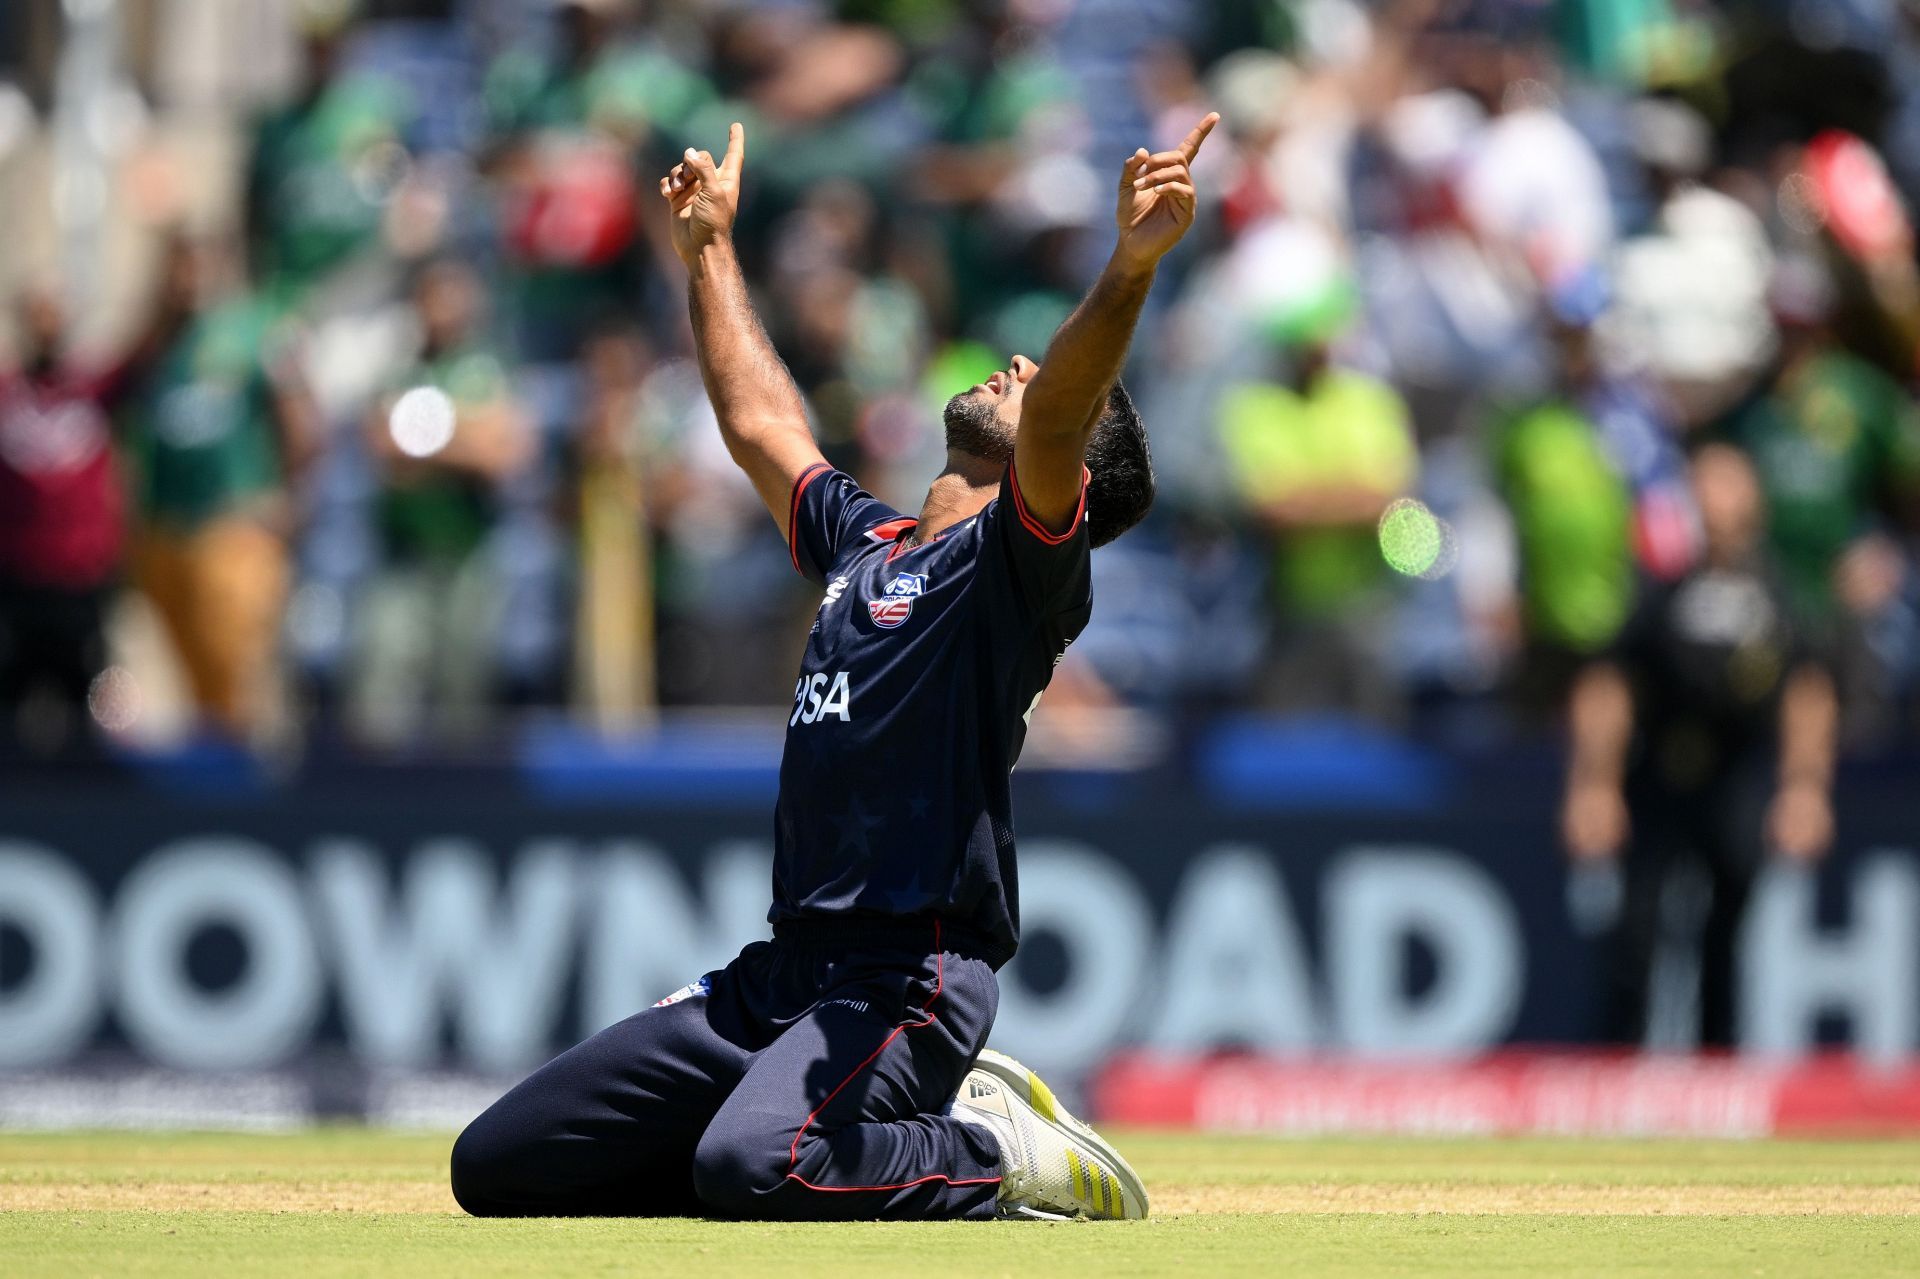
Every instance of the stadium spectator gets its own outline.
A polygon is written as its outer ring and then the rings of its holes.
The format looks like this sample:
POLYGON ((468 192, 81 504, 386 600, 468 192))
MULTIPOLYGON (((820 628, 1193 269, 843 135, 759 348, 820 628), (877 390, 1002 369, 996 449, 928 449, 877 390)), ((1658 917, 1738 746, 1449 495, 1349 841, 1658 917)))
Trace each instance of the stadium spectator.
POLYGON ((246 180, 245 216, 253 267, 263 289, 291 304, 378 242, 386 199, 407 167, 402 141, 409 109, 403 91, 387 77, 344 68, 343 57, 351 28, 352 4, 302 6, 303 81, 295 98, 257 122, 246 180))
POLYGON ((1730 414, 1723 431, 1752 456, 1770 507, 1769 537, 1799 623, 1833 647, 1841 664, 1842 690, 1851 706, 1864 711, 1884 695, 1888 678, 1865 643, 1864 625, 1894 602, 1906 575, 1895 536, 1920 514, 1920 415, 1909 394, 1878 369, 1838 344, 1833 325, 1836 303, 1832 279, 1822 265, 1809 257, 1789 257, 1779 266, 1769 295, 1782 338, 1777 363, 1761 393, 1730 414))
POLYGON ((88 688, 106 665, 105 614, 123 562, 125 528, 124 496, 109 414, 121 381, 114 371, 90 366, 72 356, 66 307, 55 288, 37 287, 26 290, 18 305, 19 367, 0 373, 0 737, 49 754, 73 749, 88 739, 88 688), (37 705, 46 713, 27 718, 37 705))
POLYGON ((1669 882, 1684 867, 1705 873, 1712 893, 1700 937, 1699 1042, 1730 1047, 1736 1034, 1735 947, 1754 879, 1767 855, 1804 863, 1823 855, 1833 835, 1831 789, 1836 747, 1836 702, 1833 685, 1764 546, 1765 502, 1751 462, 1735 448, 1715 442, 1697 451, 1690 471, 1706 544, 1701 562, 1675 583, 1651 586, 1607 655, 1581 672, 1569 702, 1572 751, 1563 812, 1563 838, 1577 863, 1620 859, 1624 890, 1611 959, 1608 1027, 1616 1041, 1637 1046, 1645 1038, 1650 987, 1669 882))
POLYGON ((1688 428, 1718 416, 1745 393, 1771 354, 1776 333, 1765 303, 1774 254, 1764 223, 1746 203, 1712 184, 1709 169, 1715 163, 1710 123, 1691 109, 1670 100, 1648 99, 1634 103, 1627 122, 1647 201, 1646 214, 1618 249, 1610 269, 1612 300, 1607 318, 1616 345, 1659 385, 1669 409, 1688 428))
POLYGON ((1283 367, 1270 379, 1229 388, 1221 406, 1220 437, 1245 511, 1272 539, 1276 630, 1260 696, 1271 707, 1350 709, 1383 720, 1397 716, 1391 686, 1378 669, 1378 649, 1390 575, 1378 551, 1374 528, 1389 502, 1408 491, 1418 474, 1418 460, 1405 405, 1388 384, 1333 362, 1330 327, 1341 320, 1337 308, 1308 312, 1301 332, 1276 331, 1275 356, 1283 367))
MULTIPOLYGON (((244 8, 287 43, 261 52, 211 19, 180 25, 141 5, 129 33, 151 117, 117 98, 85 118, 118 195, 103 207, 110 239, 167 209, 244 223, 258 290, 298 323, 302 366, 330 423, 384 417, 403 265, 457 252, 496 290, 499 374, 526 403, 529 460, 486 500, 506 623, 496 647, 509 703, 543 705, 571 686, 592 715, 645 705, 634 601, 612 586, 651 535, 660 699, 665 705, 777 699, 786 682, 779 627, 811 610, 803 588, 772 573, 688 380, 684 310, 661 297, 660 236, 634 203, 633 176, 739 112, 763 140, 740 246, 769 328, 791 359, 824 450, 883 499, 937 447, 933 407, 1050 328, 1083 284, 1104 139, 1149 134, 1209 103, 1227 116, 1207 183, 1222 194, 1160 284, 1127 375, 1154 420, 1213 424, 1155 439, 1165 493, 1155 529, 1102 570, 1156 602, 1192 583, 1154 540, 1199 529, 1225 566, 1270 553, 1276 592, 1221 591, 1207 625, 1218 635, 1278 634, 1277 654, 1316 652, 1338 679, 1273 678, 1272 704, 1296 705, 1301 685, 1378 712, 1403 696, 1452 725, 1486 712, 1510 728, 1511 699, 1479 704, 1560 653, 1550 691, 1618 624, 1634 562, 1660 579, 1685 571, 1698 539, 1674 436, 1715 428, 1752 450, 1772 499, 1775 547, 1797 607, 1834 632, 1853 721, 1920 686, 1920 579, 1904 511, 1920 489, 1904 388, 1920 299, 1906 217, 1875 166, 1913 185, 1912 124, 1897 72, 1913 58, 1911 25, 1848 10, 1845 63, 1893 88, 1887 120, 1799 71, 1840 65, 1770 6, 1744 9, 1736 38, 1692 7, 1469 2, 1229 7, 1175 3, 678 5, 602 0, 399 6, 326 2, 244 8), (1336 488, 1365 470, 1366 508, 1411 486, 1455 528, 1456 569, 1377 607, 1386 580, 1362 521, 1234 539, 1218 513, 1286 486, 1274 422, 1330 393, 1274 376, 1263 307, 1315 293, 1330 272, 1348 281, 1341 359, 1377 377, 1382 466, 1355 460, 1372 428, 1334 435, 1336 488), (1781 287, 1782 352, 1764 299, 1775 259, 1818 243, 1841 273, 1808 323, 1781 287), (583 519, 572 554, 553 521, 568 511, 583 519), (565 671, 567 607, 581 621, 565 671)), ((351 585, 395 548, 368 546, 369 460, 354 429, 334 432, 308 490, 295 632, 315 703, 329 703, 368 628, 351 585)), ((0 243, 0 277, 45 258, 55 225, 87 202, 38 200, 36 121, 0 118, 0 192, 21 232, 0 243)), ((1115 694, 1173 719, 1246 676, 1178 643, 1153 660, 1102 668, 1115 694)), ((93 287, 74 273, 85 325, 123 332, 139 254, 113 251, 93 287)), ((153 482, 130 466, 162 538, 180 513, 152 510, 153 482)), ((152 445, 142 406, 129 439, 133 463, 152 445)), ((276 357, 260 385, 293 385, 276 357)))
POLYGON ((163 270, 160 302, 144 345, 154 353, 128 397, 128 443, 135 468, 140 529, 134 557, 134 580, 157 609, 187 678, 197 715, 208 726, 235 740, 248 741, 270 725, 271 678, 276 662, 280 615, 289 582, 287 541, 295 520, 294 487, 320 436, 316 410, 305 388, 287 325, 274 307, 242 283, 238 253, 228 239, 179 239, 170 247, 163 270))
POLYGON ((1478 242, 1549 285, 1601 265, 1614 237, 1612 205, 1605 175, 1591 142, 1566 118, 1554 83, 1556 69, 1530 25, 1529 5, 1467 6, 1468 10, 1504 9, 1484 27, 1466 27, 1437 45, 1438 65, 1452 70, 1454 81, 1485 113, 1484 122, 1468 131, 1453 180, 1463 222, 1478 242))
POLYGON ((352 724, 367 740, 388 745, 411 741, 431 721, 445 738, 471 738, 485 727, 495 698, 493 671, 502 593, 491 536, 498 520, 500 489, 528 463, 532 439, 501 359, 482 334, 482 283, 465 264, 445 259, 423 267, 412 291, 418 348, 366 421, 365 437, 380 477, 375 509, 380 561, 357 602, 349 696, 352 724))
POLYGON ((1634 569, 1631 541, 1632 497, 1601 432, 1600 417, 1611 412, 1621 433, 1651 434, 1636 405, 1600 369, 1587 319, 1576 299, 1563 298, 1547 318, 1556 358, 1555 383, 1532 403, 1497 420, 1488 431, 1496 486, 1508 508, 1515 530, 1523 647, 1518 682, 1523 704, 1537 712, 1561 705, 1575 670, 1613 641, 1633 603, 1634 569))
POLYGON ((648 44, 629 40, 624 0, 565 0, 552 6, 551 52, 517 46, 504 51, 488 70, 483 91, 490 134, 488 165, 497 180, 509 264, 507 300, 521 354, 536 363, 571 360, 595 328, 631 312, 644 284, 647 256, 636 197, 635 154, 661 129, 674 130, 714 96, 698 72, 648 44))
POLYGON ((651 469, 639 446, 641 400, 655 360, 644 338, 635 332, 616 328, 593 336, 582 353, 589 390, 573 462, 579 568, 575 624, 574 697, 603 731, 631 728, 657 705, 653 539, 646 485, 651 469))

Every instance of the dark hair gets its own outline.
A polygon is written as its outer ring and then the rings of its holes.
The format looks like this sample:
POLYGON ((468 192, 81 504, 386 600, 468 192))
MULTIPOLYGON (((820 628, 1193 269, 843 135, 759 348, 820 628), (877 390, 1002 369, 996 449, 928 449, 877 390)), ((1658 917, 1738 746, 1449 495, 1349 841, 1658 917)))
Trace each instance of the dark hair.
POLYGON ((1140 522, 1151 507, 1155 493, 1155 480, 1147 433, 1129 394, 1118 381, 1109 392, 1107 407, 1090 436, 1086 461, 1091 477, 1088 489, 1086 519, 1092 547, 1107 545, 1140 522))

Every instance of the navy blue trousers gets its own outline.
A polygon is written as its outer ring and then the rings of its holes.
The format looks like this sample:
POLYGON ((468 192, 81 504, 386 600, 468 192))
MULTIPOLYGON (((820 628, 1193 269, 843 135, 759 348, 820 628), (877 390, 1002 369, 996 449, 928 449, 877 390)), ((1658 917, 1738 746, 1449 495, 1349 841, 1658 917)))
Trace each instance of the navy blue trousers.
POLYGON ((943 1114, 985 1042, 997 1007, 997 982, 990 964, 945 948, 931 920, 917 949, 901 936, 877 948, 812 937, 752 944, 728 966, 568 1050, 512 1089, 461 1133, 452 1152, 452 1191, 463 1208, 477 1216, 717 1216, 782 1220, 982 1218, 992 1216, 999 1178, 999 1155, 992 1136, 943 1114))

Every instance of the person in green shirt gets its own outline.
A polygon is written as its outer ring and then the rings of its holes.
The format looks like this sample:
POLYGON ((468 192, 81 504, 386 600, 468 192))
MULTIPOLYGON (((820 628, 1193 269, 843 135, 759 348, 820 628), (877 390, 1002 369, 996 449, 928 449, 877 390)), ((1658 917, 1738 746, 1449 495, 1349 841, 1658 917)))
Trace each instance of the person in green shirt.
POLYGON ((341 52, 351 26, 345 6, 309 20, 304 33, 306 75, 299 96, 257 122, 244 195, 250 245, 258 275, 269 290, 292 304, 378 239, 385 200, 407 165, 401 138, 410 107, 402 90, 389 80, 368 73, 342 71, 341 52))
POLYGON ((424 266, 416 282, 412 304, 420 337, 418 348, 365 423, 368 449, 380 473, 374 509, 381 563, 364 589, 356 613, 349 673, 349 712, 356 730, 371 742, 403 743, 429 724, 449 735, 470 735, 486 727, 493 693, 493 661, 500 595, 491 539, 497 521, 500 488, 529 462, 533 440, 525 418, 513 397, 506 367, 480 337, 481 283, 467 265, 447 259, 424 266))
POLYGON ((714 97, 711 86, 699 73, 657 47, 621 40, 619 0, 561 0, 554 6, 555 50, 550 57, 520 46, 507 49, 488 69, 482 89, 491 129, 501 140, 524 138, 548 130, 574 132, 591 129, 630 142, 640 142, 655 127, 677 127, 714 97))
POLYGON ((1769 297, 1782 340, 1775 372, 1760 394, 1735 411, 1724 425, 1724 435, 1753 458, 1770 512, 1768 534, 1799 620, 1815 632, 1833 639, 1849 612, 1868 614, 1887 602, 1873 592, 1847 588, 1851 580, 1882 575, 1861 573, 1861 562, 1892 551, 1882 526, 1910 522, 1920 509, 1920 415, 1910 394, 1877 368, 1842 347, 1834 334, 1834 288, 1820 263, 1800 257, 1780 266, 1769 297))
POLYGON ((1375 526, 1391 500, 1406 493, 1417 479, 1419 460, 1406 405, 1390 385, 1332 362, 1328 328, 1277 345, 1286 370, 1272 379, 1228 387, 1220 406, 1219 439, 1244 511, 1271 536, 1278 630, 1262 691, 1263 701, 1285 708, 1313 705, 1353 710, 1378 718, 1394 718, 1389 681, 1377 668, 1390 576, 1379 551, 1375 526))
POLYGON ((915 196, 936 219, 929 225, 946 243, 953 310, 960 315, 994 318, 992 327, 972 334, 1017 350, 1044 343, 1077 300, 1078 281, 1061 280, 1062 242, 1070 239, 1080 220, 1077 210, 1064 210, 1050 228, 1044 220, 1016 226, 994 204, 1020 166, 1021 138, 1051 114, 1077 109, 1073 78, 1043 41, 1021 40, 1016 17, 1003 13, 998 19, 980 18, 985 31, 977 44, 948 56, 917 59, 906 76, 904 98, 935 132, 935 139, 915 158, 915 196))
POLYGON ((1517 545, 1522 649, 1518 688, 1524 706, 1537 714, 1556 714, 1574 674, 1614 639, 1633 607, 1636 590, 1631 489, 1605 447, 1593 415, 1603 378, 1592 348, 1592 332, 1585 322, 1549 316, 1558 367, 1555 385, 1530 403, 1508 411, 1494 421, 1489 438, 1495 487, 1509 509, 1517 545))
POLYGON ((641 150, 683 130, 690 116, 714 100, 713 88, 699 73, 658 47, 624 38, 621 0, 563 0, 553 6, 553 51, 511 47, 489 67, 482 90, 490 137, 486 161, 502 200, 501 219, 512 270, 506 281, 518 348, 527 359, 542 363, 574 359, 591 333, 630 312, 643 289, 648 257, 640 226, 634 159, 641 150))
POLYGON ((172 639, 202 720, 227 735, 247 741, 269 721, 271 675, 288 578, 287 543, 293 518, 292 487, 320 436, 320 422, 280 315, 262 299, 241 287, 235 246, 212 239, 176 242, 168 251, 159 316, 143 345, 126 430, 141 526, 134 557, 134 580, 153 603, 172 639))

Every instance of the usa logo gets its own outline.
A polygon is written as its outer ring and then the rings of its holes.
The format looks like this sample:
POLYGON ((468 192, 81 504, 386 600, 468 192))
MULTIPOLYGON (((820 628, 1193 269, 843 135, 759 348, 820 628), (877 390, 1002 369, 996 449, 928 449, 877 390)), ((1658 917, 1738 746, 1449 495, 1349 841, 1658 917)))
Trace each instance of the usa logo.
POLYGON ((895 629, 909 619, 914 601, 926 592, 927 575, 902 572, 884 587, 882 597, 868 601, 869 613, 874 623, 884 629, 895 629))

